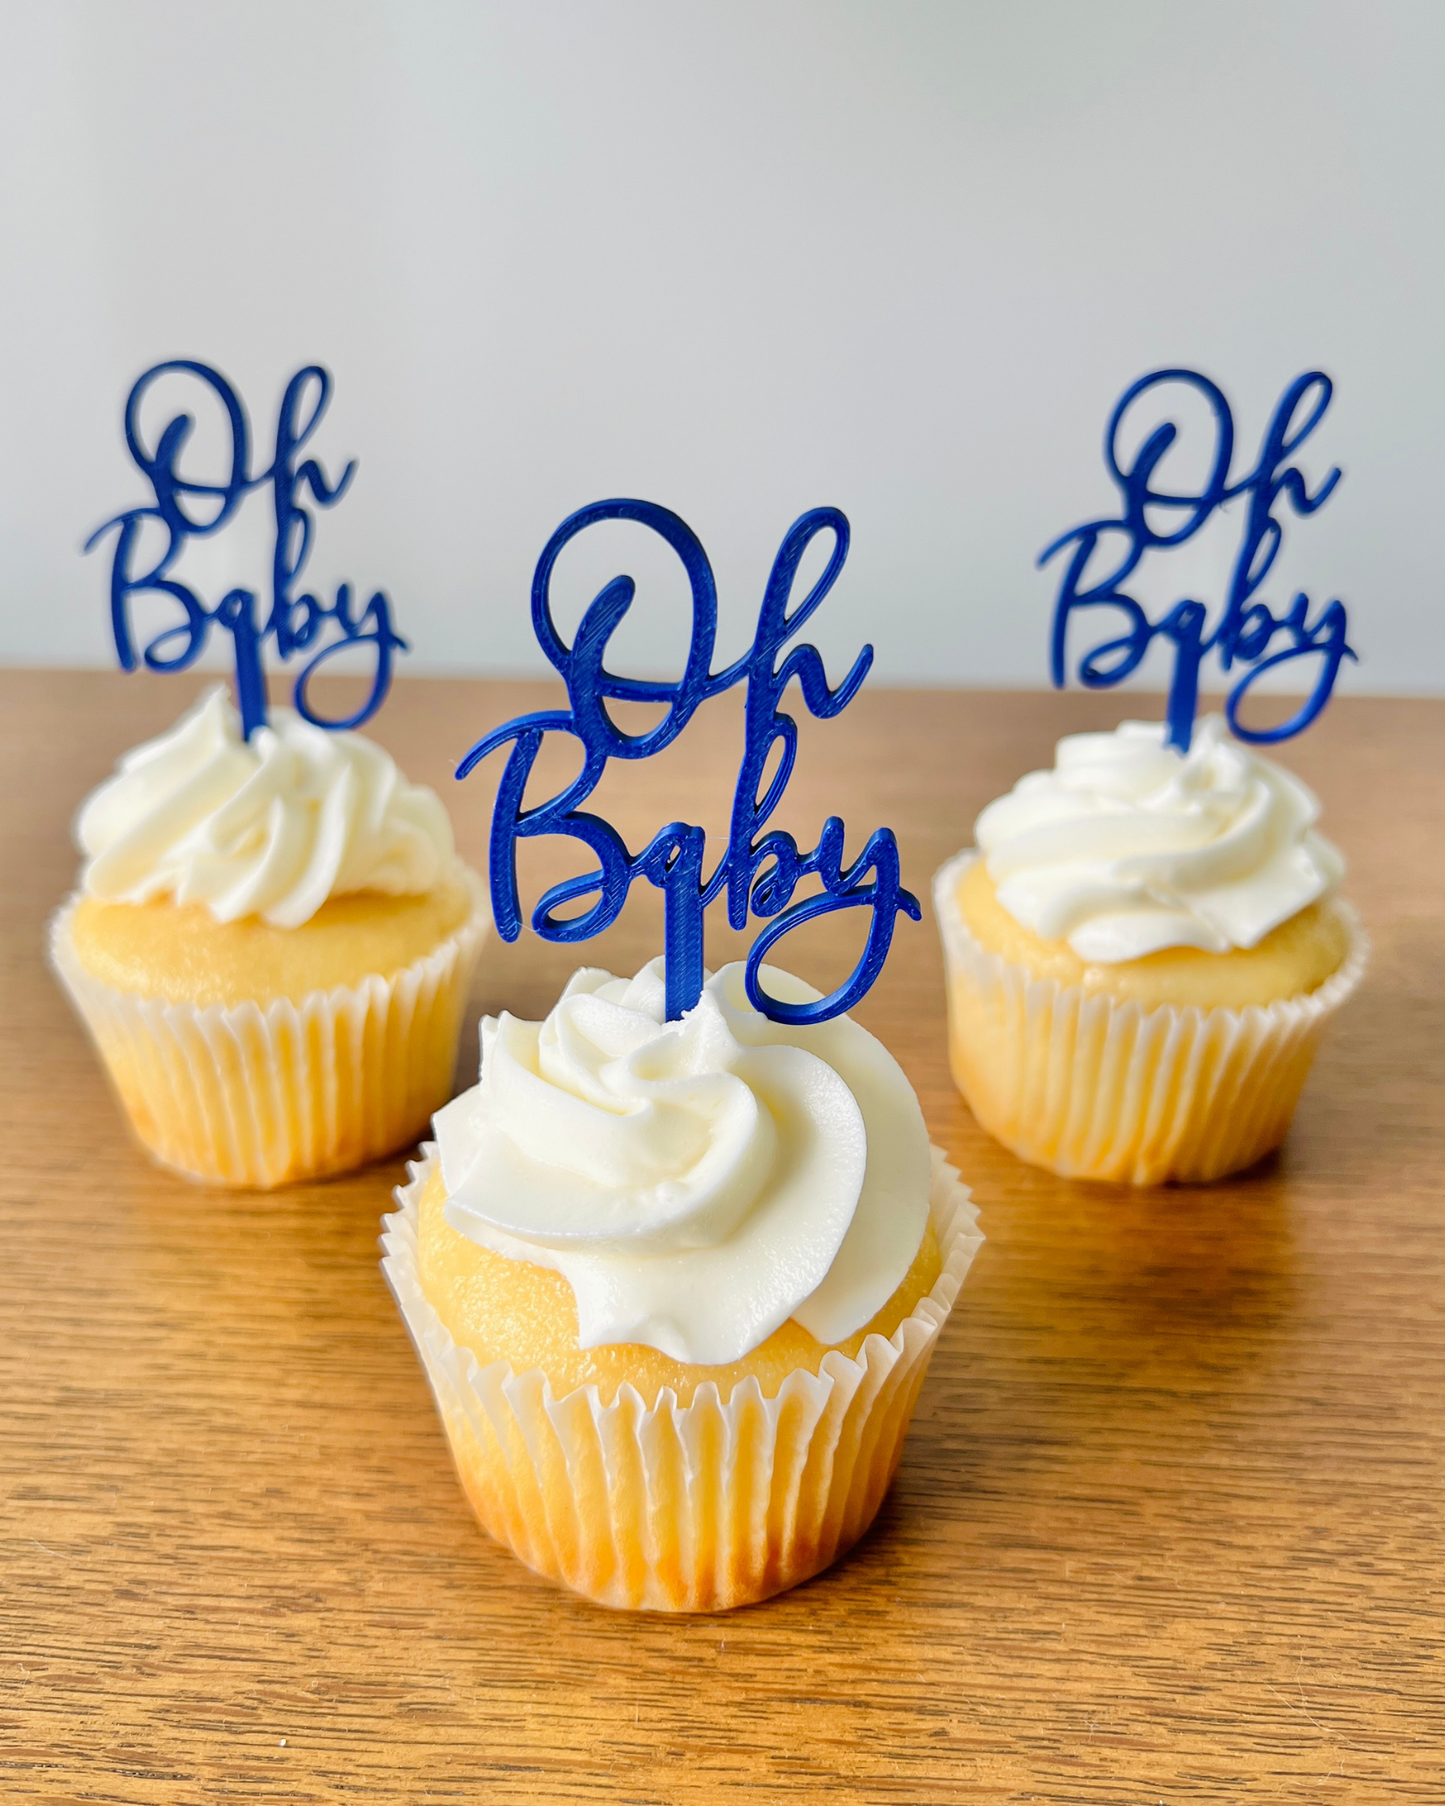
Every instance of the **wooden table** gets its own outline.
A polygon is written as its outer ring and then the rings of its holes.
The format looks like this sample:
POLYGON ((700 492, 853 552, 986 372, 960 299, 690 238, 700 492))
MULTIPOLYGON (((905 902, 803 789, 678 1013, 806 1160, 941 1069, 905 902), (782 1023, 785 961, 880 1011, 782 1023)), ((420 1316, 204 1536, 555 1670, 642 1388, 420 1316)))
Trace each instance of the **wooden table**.
MULTIPOLYGON (((796 1798, 889 1802, 1430 1801, 1445 1799, 1445 1668, 1441 1668, 1445 1427, 1445 1225, 1440 1185, 1445 1109, 1445 702, 1341 700, 1285 758, 1319 789, 1376 948, 1371 974, 1326 1047, 1283 1155, 1235 1183, 1149 1192, 1064 1182, 1021 1165, 977 1131, 946 1077, 939 955, 932 925, 902 925, 888 972, 860 1012, 910 1070, 933 1131, 975 1187, 988 1238, 938 1352, 893 1495, 852 1558, 793 1594, 726 1618, 616 1617, 554 1590, 485 1539, 463 1504, 419 1369, 377 1268, 376 1234, 402 1163, 269 1197, 201 1191, 150 1167, 129 1141, 81 1033, 41 962, 42 922, 71 879, 70 813, 120 751, 172 720, 195 681, 13 672, 0 675, 3 841, 3 1543, 0 1794, 16 1801, 774 1801, 796 1798)), ((835 808, 857 844, 879 822, 896 826, 914 887, 969 836, 977 808, 1049 755, 1059 731, 1116 720, 1117 698, 867 691, 841 720, 809 730, 788 810, 801 836, 835 808)), ((449 766, 478 733, 546 693, 542 686, 403 681, 373 731, 451 804, 464 851, 481 863, 490 778, 450 784, 449 766)), ((610 786, 614 816, 633 842, 679 811, 718 828, 736 757, 736 720, 701 718, 672 752, 610 786)), ((542 1014, 573 962, 531 937, 485 953, 476 1005, 542 1014)), ((590 959, 628 972, 658 948, 655 902, 642 897, 590 959)), ((791 963, 836 980, 846 952, 827 940, 791 963)))

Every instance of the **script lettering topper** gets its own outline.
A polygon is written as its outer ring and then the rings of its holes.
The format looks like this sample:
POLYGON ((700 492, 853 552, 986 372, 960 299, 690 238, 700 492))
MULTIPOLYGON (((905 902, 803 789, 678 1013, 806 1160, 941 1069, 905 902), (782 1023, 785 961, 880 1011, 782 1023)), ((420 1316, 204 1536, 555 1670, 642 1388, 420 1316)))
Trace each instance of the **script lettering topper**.
POLYGON ((818 720, 837 716, 855 696, 873 662, 866 645, 837 689, 830 689, 817 648, 804 643, 779 656, 832 589, 846 559, 850 526, 838 509, 817 507, 796 521, 783 540, 764 593, 753 644, 743 656, 717 673, 711 670, 718 612, 714 575, 701 543, 678 515, 649 502, 616 498, 583 508, 562 523, 543 551, 532 582, 532 623, 543 652, 566 683, 570 708, 522 715, 479 740, 461 761, 456 776, 463 779, 492 751, 511 746, 494 807, 490 844, 490 885, 495 925, 504 940, 514 941, 522 928, 515 857, 519 839, 555 834, 579 840, 596 858, 596 868, 550 887, 532 911, 532 928, 546 940, 573 944, 602 932, 618 917, 633 882, 642 877, 663 891, 666 1013, 674 1021, 697 1004, 703 984, 703 912, 724 891, 730 924, 742 930, 750 914, 770 921, 749 950, 745 982, 752 1005, 777 1022, 824 1022, 850 1009, 874 982, 885 961, 898 912, 920 920, 919 900, 901 885, 898 845, 890 828, 877 828, 853 863, 845 865, 844 823, 829 816, 812 851, 802 852, 789 832, 766 828, 787 787, 796 760, 798 725, 778 704, 795 678, 808 711, 818 720), (607 642, 632 605, 636 583, 624 574, 607 583, 589 605, 570 647, 553 622, 549 585, 558 554, 578 534, 607 519, 635 521, 656 533, 676 551, 691 586, 692 632, 683 675, 676 682, 625 678, 606 670, 607 642), (612 824, 583 808, 611 759, 640 760, 660 752, 679 736, 700 704, 740 683, 746 684, 744 741, 727 846, 711 873, 704 873, 705 834, 700 826, 673 820, 634 856, 612 824), (771 997, 761 987, 763 957, 790 931, 823 915, 851 907, 871 911, 866 944, 852 975, 835 992, 811 1004, 790 1004, 771 997), (558 794, 529 809, 522 799, 546 734, 565 733, 581 743, 584 758, 579 775, 558 794), (822 575, 799 603, 789 606, 800 561, 815 536, 832 533, 832 553, 822 575), (607 713, 610 700, 663 704, 665 715, 645 733, 626 734, 607 713), (799 882, 814 874, 823 892, 792 902, 799 882), (562 917, 556 912, 591 895, 597 900, 579 916, 562 917), (764 794, 759 794, 774 746, 782 749, 764 794))
POLYGON ((1068 629, 1074 614, 1105 607, 1122 613, 1126 631, 1092 647, 1078 662, 1078 677, 1087 688, 1108 688, 1122 681, 1138 667, 1156 636, 1174 648, 1165 742, 1187 753, 1197 707, 1200 666, 1214 652, 1222 670, 1244 669, 1225 700, 1225 715, 1232 732, 1243 741, 1265 744, 1290 738, 1312 723, 1331 695, 1343 659, 1357 657, 1346 641, 1347 613, 1339 599, 1329 600, 1311 620, 1309 597, 1298 591, 1287 611, 1278 614, 1258 595, 1281 549, 1285 529, 1275 510, 1285 501, 1300 518, 1314 514, 1331 496, 1342 473, 1333 467, 1312 494, 1301 471, 1287 461, 1316 429, 1332 400, 1332 381, 1319 370, 1300 375, 1285 392, 1267 428, 1258 460, 1247 473, 1231 482, 1235 427, 1226 397, 1209 378, 1188 369, 1160 369, 1133 382, 1114 409, 1105 437, 1105 458, 1124 503, 1119 515, 1083 523, 1052 542, 1037 559, 1040 568, 1071 547, 1058 592, 1053 623, 1051 667, 1056 688, 1066 682, 1068 629), (1220 508, 1246 497, 1241 538, 1219 620, 1210 632, 1206 603, 1182 599, 1157 623, 1123 587, 1150 550, 1166 551, 1191 539, 1220 508), (1197 490, 1178 492, 1153 485, 1159 465, 1179 435, 1174 422, 1165 420, 1147 436, 1131 463, 1121 462, 1118 434, 1126 412, 1137 399, 1166 384, 1182 384, 1207 398, 1214 417, 1214 447, 1209 476, 1197 490), (1265 671, 1311 656, 1319 660, 1312 689, 1297 712, 1277 727, 1250 730, 1237 713, 1252 686, 1265 671), (1123 552, 1103 574, 1090 571, 1103 540, 1102 562, 1121 538, 1123 552))
POLYGON ((306 366, 291 378, 279 407, 273 463, 263 471, 251 474, 249 426, 244 408, 232 385, 214 369, 193 360, 172 360, 152 367, 134 383, 127 402, 123 429, 131 458, 150 484, 155 503, 133 508, 102 523, 84 544, 87 553, 111 531, 117 532, 110 578, 111 624, 118 660, 127 672, 138 666, 130 599, 147 595, 161 598, 181 615, 152 636, 139 653, 148 669, 182 671, 199 657, 214 626, 231 634, 237 697, 246 738, 267 721, 263 650, 269 638, 283 661, 316 645, 292 687, 295 708, 312 725, 337 729, 358 727, 378 710, 390 684, 394 653, 408 648, 394 631, 388 598, 378 590, 359 614, 353 612, 351 585, 342 582, 329 605, 311 593, 293 594, 312 547, 313 518, 301 501, 305 490, 319 507, 331 508, 345 495, 357 466, 352 460, 332 485, 315 459, 295 460, 320 423, 332 393, 329 373, 319 365, 306 366), (228 524, 249 492, 270 485, 275 520, 269 610, 262 621, 255 592, 235 587, 211 608, 172 572, 188 541, 214 536, 228 524), (153 382, 171 373, 194 377, 211 390, 224 408, 229 430, 228 469, 221 481, 207 482, 184 476, 178 466, 195 421, 185 412, 173 416, 150 451, 141 436, 139 409, 153 382), (373 660, 371 689, 359 710, 343 720, 322 719, 309 704, 308 683, 319 667, 339 652, 360 646, 373 660), (157 523, 164 538, 158 556, 148 559, 144 544, 155 531, 147 523, 157 523), (330 624, 340 633, 323 645, 330 624))

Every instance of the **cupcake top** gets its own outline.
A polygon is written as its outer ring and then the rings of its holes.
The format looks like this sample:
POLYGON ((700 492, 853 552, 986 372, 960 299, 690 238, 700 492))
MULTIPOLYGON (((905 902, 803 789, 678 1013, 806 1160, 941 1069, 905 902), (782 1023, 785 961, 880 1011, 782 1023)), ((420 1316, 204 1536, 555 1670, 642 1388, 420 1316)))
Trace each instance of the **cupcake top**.
MULTIPOLYGON (((435 1116, 449 1224, 499 1255, 561 1271, 575 1292, 581 1348, 637 1342, 686 1362, 715 1365, 739 1360, 791 1317, 823 1343, 839 1343, 869 1321, 898 1287, 917 1253, 927 1221, 932 1162, 917 1097, 893 1057, 847 1015, 807 1028, 774 1023, 747 1002, 741 963, 708 978, 698 1005, 678 1021, 666 1022, 663 961, 655 958, 630 981, 596 969, 579 970, 544 1023, 485 1018, 480 1082, 435 1116)), ((789 1002, 814 1001, 820 993, 782 971, 763 969, 769 993, 789 1002)))
POLYGON ((1341 854, 1312 827, 1321 812, 1315 796, 1297 778, 1231 738, 1221 716, 1202 720, 1186 755, 1167 745, 1163 724, 1125 721, 1114 732, 1071 735, 1058 742, 1054 769, 1031 773, 979 815, 974 834, 1001 904, 1019 923, 1045 939, 1064 939, 1081 959, 1104 964, 1128 961, 1171 947, 1192 947, 1215 953, 1254 947, 1274 928, 1331 892, 1345 875, 1341 854))
POLYGON ((427 893, 453 870, 456 858, 449 817, 434 791, 407 782, 385 750, 358 733, 315 728, 290 708, 271 708, 271 723, 246 740, 223 685, 215 685, 166 733, 131 750, 82 806, 76 821, 76 839, 87 859, 80 880, 83 891, 103 901, 141 903, 161 898, 204 906, 220 923, 254 915, 275 927, 299 928, 334 895, 366 891, 398 895, 427 893))

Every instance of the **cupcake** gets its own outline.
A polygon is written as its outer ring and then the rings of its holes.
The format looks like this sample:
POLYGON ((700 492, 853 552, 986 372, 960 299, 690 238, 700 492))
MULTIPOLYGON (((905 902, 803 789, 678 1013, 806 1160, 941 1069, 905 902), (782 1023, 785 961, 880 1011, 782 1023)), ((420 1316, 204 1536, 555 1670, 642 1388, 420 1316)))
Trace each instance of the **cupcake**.
POLYGON ((959 1088, 979 1123, 1020 1157, 1064 1175, 1147 1183, 1212 1180, 1249 1166, 1282 1141, 1325 1026, 1362 976, 1367 946, 1353 911, 1335 895, 1345 870, 1341 855, 1314 828, 1320 805, 1300 780, 1231 738, 1221 717, 1201 722, 1186 755, 1167 745, 1162 725, 1126 721, 1115 732, 1072 735, 1059 742, 1053 770, 1031 773, 981 813, 975 847, 947 863, 935 878, 935 904, 946 956, 952 1069, 959 1088))
MULTIPOLYGON (((463 1486, 483 1526, 532 1568, 610 1607, 695 1612, 745 1605, 796 1584, 830 1564, 867 1529, 891 1480, 933 1347, 980 1240, 966 1189, 929 1143, 918 1101, 900 1068, 878 1041, 845 1015, 809 1028, 775 1024, 748 1003, 740 964, 709 977, 695 1009, 668 1023, 660 958, 630 980, 579 970, 545 1023, 484 1019, 480 1083, 436 1114, 436 1139, 387 1222, 385 1270, 427 1370, 463 1486)), ((819 993, 783 973, 764 969, 768 993, 786 1002, 814 1001, 819 993)))
POLYGON ((78 888, 51 923, 51 960, 84 1021, 138 1137, 159 1161, 189 1177, 215 1184, 269 1187, 353 1168, 415 1141, 450 1090, 460 1021, 485 922, 480 882, 457 860, 447 813, 433 791, 407 783, 387 753, 358 733, 321 730, 282 707, 247 742, 223 686, 215 686, 166 734, 131 751, 81 808, 75 830, 85 860, 78 888))

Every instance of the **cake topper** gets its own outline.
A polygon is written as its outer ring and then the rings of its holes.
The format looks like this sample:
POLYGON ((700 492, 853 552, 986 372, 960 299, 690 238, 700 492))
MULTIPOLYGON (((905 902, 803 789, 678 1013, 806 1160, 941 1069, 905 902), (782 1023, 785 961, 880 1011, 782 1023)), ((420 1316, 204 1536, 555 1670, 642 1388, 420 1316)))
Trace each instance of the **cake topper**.
POLYGON ((1258 460, 1249 473, 1230 483, 1235 427, 1226 397, 1212 381, 1196 371, 1163 368, 1134 381, 1116 405, 1105 436, 1105 459, 1124 500, 1120 515, 1083 523, 1052 542, 1037 559, 1041 568, 1065 547, 1073 548, 1062 578, 1055 607, 1051 661, 1054 686, 1066 683, 1068 625, 1075 611, 1106 607, 1122 612, 1127 631, 1089 649, 1078 661, 1078 676, 1087 688, 1111 688, 1136 670, 1157 635, 1174 647, 1165 743, 1188 752, 1197 707, 1200 666, 1214 652, 1223 671, 1245 668, 1224 703, 1227 722, 1238 739, 1256 744, 1280 741, 1299 733, 1315 719, 1331 694, 1342 660, 1357 657, 1346 641, 1347 611, 1337 598, 1326 603, 1312 621, 1308 596, 1298 591, 1288 611, 1278 615, 1257 593, 1272 569, 1285 533, 1274 509, 1283 498, 1301 517, 1315 513, 1331 496, 1342 473, 1333 467, 1312 495, 1302 471, 1285 461, 1309 438, 1331 403, 1332 382, 1319 370, 1300 375, 1284 393, 1266 431, 1258 460), (1220 509, 1237 498, 1247 498, 1242 534, 1220 618, 1209 632, 1207 605, 1198 599, 1182 599, 1157 623, 1123 587, 1148 551, 1182 546, 1220 509), (1118 435, 1126 412, 1141 395, 1172 382, 1194 389, 1208 400, 1214 416, 1214 454, 1208 478, 1196 491, 1175 492, 1151 486, 1157 469, 1179 434, 1172 420, 1157 425, 1128 464, 1121 460, 1118 435), (1277 727, 1250 730, 1237 714, 1253 684, 1266 671, 1312 655, 1320 660, 1314 686, 1297 712, 1277 727), (1123 554, 1104 575, 1088 571, 1104 535, 1123 535, 1123 554))
POLYGON ((838 687, 830 690, 818 650, 805 643, 778 657, 830 592, 848 555, 849 525, 837 508, 817 508, 801 516, 785 535, 768 580, 751 649, 720 672, 712 672, 718 601, 712 569, 700 541, 677 515, 651 502, 617 499, 595 503, 572 514, 552 535, 536 567, 532 590, 532 625, 544 653, 566 684, 570 708, 525 714, 484 736, 465 755, 455 775, 463 779, 492 751, 511 745, 492 815, 489 880, 495 925, 503 940, 514 941, 521 930, 515 846, 519 839, 555 834, 580 840, 596 857, 597 868, 550 887, 531 913, 533 930, 547 940, 572 944, 601 933, 618 917, 633 882, 643 877, 664 892, 665 1014, 674 1021, 697 1004, 703 986, 703 912, 725 890, 729 922, 741 930, 750 914, 770 921, 752 945, 745 969, 746 992, 754 1007, 776 1021, 799 1024, 824 1022, 853 1007, 878 976, 890 946, 897 912, 921 919, 919 901, 902 886, 897 842, 890 828, 876 829, 852 864, 844 865, 844 822, 829 816, 813 850, 803 853, 790 833, 765 827, 787 788, 797 756, 797 723, 778 704, 795 678, 809 713, 821 720, 838 715, 856 695, 872 663, 872 646, 865 646, 838 687), (684 670, 677 682, 623 678, 605 669, 608 640, 631 606, 636 583, 624 574, 607 583, 588 606, 570 648, 555 627, 549 595, 553 569, 563 548, 587 528, 605 520, 632 520, 655 532, 677 552, 691 587, 692 632, 684 670), (673 820, 634 856, 612 824, 583 808, 611 759, 641 760, 660 752, 679 736, 700 704, 740 683, 746 683, 743 747, 726 850, 705 876, 703 828, 673 820), (761 986, 762 958, 791 930, 832 911, 862 907, 872 912, 866 942, 854 971, 840 988, 813 1003, 793 1004, 770 997, 761 986), (578 776, 549 800, 527 809, 522 802, 528 779, 547 733, 565 733, 580 741, 584 758, 578 776), (801 602, 788 609, 799 565, 813 538, 827 530, 834 540, 826 568, 801 602), (666 712, 652 728, 632 735, 618 727, 606 708, 610 700, 662 704, 666 712), (823 892, 792 902, 798 884, 815 873, 823 892), (580 916, 558 917, 557 910, 594 894, 597 900, 580 916), (782 750, 764 794, 758 795, 775 745, 782 750))
POLYGON ((303 718, 320 728, 357 728, 379 709, 391 681, 393 654, 408 647, 394 631, 388 598, 378 590, 359 614, 353 612, 351 585, 340 583, 330 605, 309 592, 292 594, 310 553, 314 520, 301 500, 304 489, 319 508, 333 507, 347 491, 357 466, 352 460, 331 485, 314 458, 296 466, 297 457, 318 426, 330 399, 331 378, 321 365, 306 365, 290 379, 279 408, 272 465, 252 476, 247 415, 230 382, 206 364, 180 358, 156 365, 135 381, 127 401, 123 428, 129 454, 152 488, 154 504, 132 508, 102 523, 84 544, 87 554, 112 529, 117 533, 110 578, 111 625, 119 663, 128 672, 139 663, 131 617, 131 598, 158 595, 179 608, 180 616, 154 634, 139 653, 148 669, 182 671, 199 657, 214 625, 231 634, 237 696, 245 738, 267 722, 263 648, 271 638, 282 661, 317 646, 295 679, 292 701, 303 718), (210 608, 171 572, 189 540, 211 537, 226 527, 249 492, 270 485, 275 519, 269 611, 262 622, 255 592, 236 587, 210 608), (195 422, 184 412, 171 417, 151 452, 142 438, 139 416, 144 396, 158 378, 179 372, 206 384, 223 406, 229 427, 228 471, 221 482, 204 482, 183 476, 177 465, 195 422), (307 685, 318 668, 337 653, 358 646, 375 649, 371 688, 361 708, 343 720, 325 720, 311 708, 307 685), (143 542, 153 521, 165 536, 159 557, 148 557, 143 542), (320 645, 330 622, 340 635, 320 645), (193 498, 204 518, 187 510, 193 498))

